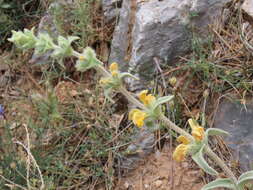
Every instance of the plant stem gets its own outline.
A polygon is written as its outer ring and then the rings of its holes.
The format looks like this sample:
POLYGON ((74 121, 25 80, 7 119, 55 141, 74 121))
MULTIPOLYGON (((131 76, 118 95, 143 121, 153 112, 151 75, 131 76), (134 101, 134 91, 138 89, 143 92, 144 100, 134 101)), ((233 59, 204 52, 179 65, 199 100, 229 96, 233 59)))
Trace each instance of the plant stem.
POLYGON ((192 143, 194 140, 194 138, 187 132, 181 128, 179 127, 175 124, 169 119, 165 116, 163 115, 161 115, 159 119, 165 123, 165 124, 169 126, 169 128, 173 129, 173 130, 181 135, 182 135, 188 138, 192 143))
MULTIPOLYGON (((232 179, 236 185, 237 180, 233 173, 226 165, 223 160, 222 160, 212 151, 208 145, 206 146, 205 147, 205 153, 224 171, 228 177, 232 179)), ((159 119, 169 126, 169 128, 173 129, 176 132, 186 137, 191 141, 195 141, 194 140, 193 136, 172 122, 172 121, 162 114, 163 115, 160 115, 159 119)), ((123 86, 118 89, 128 100, 128 101, 132 103, 141 109, 145 110, 144 111, 148 109, 138 100, 128 91, 123 87, 123 86)), ((111 74, 102 66, 103 64, 101 61, 101 65, 96 66, 96 68, 103 76, 107 77, 111 77, 111 74)), ((74 55, 77 56, 80 54, 76 52, 75 51, 74 55)))
POLYGON ((227 175, 227 177, 231 178, 236 185, 237 180, 234 174, 233 173, 227 166, 221 158, 220 160, 220 157, 214 153, 212 149, 207 145, 206 144, 204 151, 205 149, 205 153, 218 165, 219 165, 219 166, 227 175))

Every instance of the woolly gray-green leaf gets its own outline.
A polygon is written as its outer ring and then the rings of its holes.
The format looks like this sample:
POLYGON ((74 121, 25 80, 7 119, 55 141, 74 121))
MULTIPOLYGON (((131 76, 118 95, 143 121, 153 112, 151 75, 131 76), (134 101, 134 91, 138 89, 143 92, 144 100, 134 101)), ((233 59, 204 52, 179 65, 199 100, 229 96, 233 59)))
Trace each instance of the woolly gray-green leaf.
POLYGON ((206 136, 212 136, 216 135, 221 136, 225 136, 229 135, 229 133, 221 129, 215 128, 210 128, 206 130, 206 136))
POLYGON ((203 150, 205 146, 202 146, 202 147, 198 152, 193 155, 192 154, 192 159, 197 163, 199 167, 205 171, 207 173, 211 175, 218 175, 217 170, 216 172, 213 168, 212 169, 206 161, 203 156, 203 150))
POLYGON ((171 101, 174 97, 173 95, 169 95, 171 96, 166 96, 158 98, 155 102, 153 106, 154 109, 160 105, 167 102, 171 101))
POLYGON ((132 78, 136 80, 138 80, 140 79, 135 76, 129 73, 125 72, 122 73, 120 73, 120 78, 123 78, 128 77, 132 78))
POLYGON ((202 187, 201 190, 209 190, 220 187, 227 188, 234 190, 236 190, 236 186, 234 185, 232 180, 228 178, 219 178, 221 179, 216 179, 216 180, 209 183, 202 187))
POLYGON ((246 183, 250 181, 251 180, 253 180, 253 171, 249 171, 244 173, 239 177, 238 182, 238 186, 240 186, 242 188, 245 184, 246 183))

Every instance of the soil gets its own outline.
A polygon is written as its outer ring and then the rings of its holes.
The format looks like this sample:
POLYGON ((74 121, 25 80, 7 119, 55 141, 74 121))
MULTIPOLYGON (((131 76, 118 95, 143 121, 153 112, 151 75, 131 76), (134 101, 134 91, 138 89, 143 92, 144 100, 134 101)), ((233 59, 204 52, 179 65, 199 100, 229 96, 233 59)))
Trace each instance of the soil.
POLYGON ((159 151, 149 156, 145 161, 143 165, 141 165, 136 169, 128 174, 127 173, 127 177, 121 178, 115 190, 155 190, 153 189, 160 190, 199 190, 203 187, 204 183, 203 181, 204 177, 204 173, 196 166, 189 160, 181 163, 176 162, 172 158, 172 153, 169 145, 165 145, 161 152, 159 151), (173 167, 173 173, 171 172, 173 167))

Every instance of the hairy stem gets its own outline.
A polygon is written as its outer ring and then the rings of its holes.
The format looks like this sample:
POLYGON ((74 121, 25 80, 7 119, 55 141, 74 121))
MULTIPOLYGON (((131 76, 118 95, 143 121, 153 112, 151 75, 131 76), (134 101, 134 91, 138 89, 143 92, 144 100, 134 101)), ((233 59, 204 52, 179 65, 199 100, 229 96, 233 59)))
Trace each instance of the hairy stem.
MULTIPOLYGON (((205 151, 208 156, 226 173, 226 175, 234 181, 235 184, 237 180, 233 173, 227 166, 224 162, 224 161, 219 158, 210 148, 209 146, 205 146, 205 151)), ((193 136, 175 124, 169 119, 165 116, 164 115, 160 115, 159 119, 162 121, 172 129, 181 135, 183 135, 189 139, 190 141, 194 141, 194 140, 193 136)), ((127 91, 123 86, 118 89, 128 100, 130 102, 139 107, 140 109, 147 110, 147 108, 138 100, 128 91, 127 91)), ((102 66, 103 64, 101 61, 101 66, 96 66, 96 68, 103 76, 107 77, 111 77, 111 74, 102 66)), ((79 53, 75 53, 76 57, 79 53)))
POLYGON ((219 165, 220 168, 226 173, 227 177, 231 178, 234 182, 235 184, 237 181, 237 180, 235 176, 231 170, 227 166, 221 158, 220 160, 220 157, 214 153, 212 149, 210 149, 210 148, 208 145, 204 147, 206 148, 204 149, 206 154, 218 165, 219 165))

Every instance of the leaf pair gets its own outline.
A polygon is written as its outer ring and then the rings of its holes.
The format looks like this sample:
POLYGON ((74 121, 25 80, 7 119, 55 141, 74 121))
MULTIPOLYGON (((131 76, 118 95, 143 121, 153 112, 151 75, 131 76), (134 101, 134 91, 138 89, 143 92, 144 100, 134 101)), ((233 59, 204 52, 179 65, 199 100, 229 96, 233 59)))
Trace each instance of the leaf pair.
POLYGON ((197 152, 192 155, 192 159, 197 163, 199 167, 205 171, 207 173, 211 175, 218 175, 218 172, 211 167, 209 165, 204 158, 204 154, 206 146, 208 146, 208 138, 209 136, 218 135, 229 135, 229 133, 223 130, 215 128, 210 128, 206 130, 204 139, 199 146, 197 152))
POLYGON ((83 52, 79 57, 78 61, 77 61, 75 66, 77 70, 83 72, 96 66, 101 64, 99 60, 96 58, 96 54, 94 50, 92 49, 93 48, 87 47, 83 50, 83 52))
POLYGON ((209 190, 220 187, 227 188, 234 190, 243 190, 245 185, 250 181, 253 180, 253 171, 249 171, 244 173, 238 178, 238 180, 235 185, 232 179, 227 178, 223 178, 217 179, 216 180, 209 183, 203 187, 202 188, 201 190, 209 190))
POLYGON ((8 39, 8 40, 12 42, 19 48, 26 50, 30 49, 35 48, 35 54, 43 54, 49 51, 53 50, 51 57, 58 58, 62 59, 73 54, 73 50, 71 46, 71 43, 75 40, 79 39, 79 37, 71 36, 70 36, 66 38, 62 36, 59 36, 57 40, 57 44, 54 44, 54 40, 46 33, 39 33, 38 37, 37 38, 34 34, 34 28, 30 29, 32 30, 24 29, 24 32, 20 31, 16 32, 17 31, 12 31, 12 37, 8 39))

